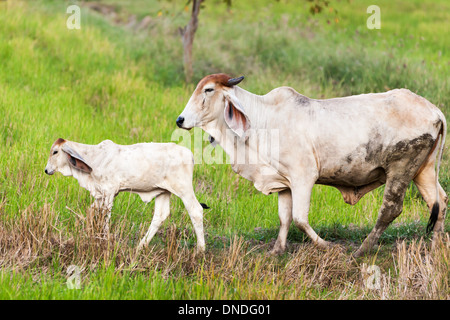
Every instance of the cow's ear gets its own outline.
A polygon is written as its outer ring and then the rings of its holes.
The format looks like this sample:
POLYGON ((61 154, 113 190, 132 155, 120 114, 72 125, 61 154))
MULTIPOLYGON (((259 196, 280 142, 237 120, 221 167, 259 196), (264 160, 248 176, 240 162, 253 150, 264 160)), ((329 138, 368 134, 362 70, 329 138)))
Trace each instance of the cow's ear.
POLYGON ((224 117, 227 124, 230 129, 237 135, 241 138, 245 137, 248 130, 250 129, 251 125, 250 121, 244 109, 239 101, 235 95, 229 92, 224 93, 225 98, 225 102, 224 117))
POLYGON ((69 163, 72 167, 82 171, 86 173, 91 173, 92 169, 86 162, 78 152, 77 152, 66 143, 65 142, 61 149, 63 151, 64 151, 67 157, 69 163))

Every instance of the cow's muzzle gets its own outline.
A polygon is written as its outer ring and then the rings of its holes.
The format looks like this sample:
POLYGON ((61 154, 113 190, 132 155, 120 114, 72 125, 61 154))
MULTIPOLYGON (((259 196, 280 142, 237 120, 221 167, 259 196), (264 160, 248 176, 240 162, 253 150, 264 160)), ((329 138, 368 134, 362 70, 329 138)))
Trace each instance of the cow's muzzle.
POLYGON ((184 121, 185 120, 184 117, 179 116, 176 121, 177 126, 180 128, 182 128, 184 121))

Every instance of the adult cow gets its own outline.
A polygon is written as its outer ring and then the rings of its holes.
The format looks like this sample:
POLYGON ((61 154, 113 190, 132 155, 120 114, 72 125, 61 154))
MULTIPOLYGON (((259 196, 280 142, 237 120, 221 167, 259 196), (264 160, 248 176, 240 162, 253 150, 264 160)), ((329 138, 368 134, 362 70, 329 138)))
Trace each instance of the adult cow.
POLYGON ((374 93, 324 100, 312 99, 300 94, 290 87, 277 88, 262 96, 251 93, 237 86, 245 77, 233 78, 225 74, 213 74, 202 79, 176 122, 180 128, 189 129, 199 127, 211 135, 230 157, 234 171, 254 183, 255 187, 266 195, 278 191, 278 207, 280 223, 280 231, 272 252, 276 254, 284 252, 288 230, 292 221, 320 247, 325 247, 330 244, 318 236, 308 223, 311 192, 315 183, 336 187, 342 194, 345 202, 354 205, 368 192, 386 183, 382 204, 376 225, 354 255, 360 256, 372 248, 389 224, 401 213, 405 192, 412 179, 415 183, 431 211, 427 231, 434 230, 434 235, 443 231, 448 198, 438 181, 439 168, 445 141, 446 121, 442 112, 430 102, 406 89, 397 89, 382 93, 374 93), (259 152, 261 140, 267 140, 267 132, 279 137, 278 155, 259 152), (239 157, 241 152, 246 152, 249 156, 239 157), (435 170, 436 157, 439 161, 435 170), (258 159, 251 163, 248 159, 258 159))

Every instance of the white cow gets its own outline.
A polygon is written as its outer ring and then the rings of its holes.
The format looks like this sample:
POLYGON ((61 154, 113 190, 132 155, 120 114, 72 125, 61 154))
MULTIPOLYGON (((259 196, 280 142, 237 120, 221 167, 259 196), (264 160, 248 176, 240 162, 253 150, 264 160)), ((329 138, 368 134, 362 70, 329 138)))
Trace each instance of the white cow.
POLYGON ((438 182, 438 172, 445 142, 446 121, 442 112, 427 100, 405 89, 397 89, 385 93, 367 94, 324 100, 311 99, 300 94, 290 87, 279 87, 262 96, 253 94, 237 86, 244 77, 234 79, 224 74, 208 75, 200 81, 185 108, 176 121, 179 128, 190 129, 198 126, 211 135, 230 157, 234 171, 254 183, 255 187, 266 195, 278 191, 278 209, 281 228, 272 253, 282 253, 285 249, 288 230, 292 221, 320 247, 326 247, 329 243, 320 238, 308 223, 311 191, 314 184, 332 185, 340 190, 346 202, 353 205, 366 193, 386 183, 383 202, 376 225, 355 254, 360 256, 372 248, 388 225, 401 213, 404 196, 409 182, 413 180, 432 212, 427 230, 443 231, 448 198, 438 182), (275 155, 259 151, 268 134, 278 138, 275 155), (439 150, 437 173, 433 167, 439 150), (441 141, 438 149, 439 136, 441 141))
POLYGON ((147 233, 140 243, 138 248, 148 244, 170 212, 170 197, 171 193, 181 198, 191 218, 197 238, 197 247, 199 251, 205 251, 205 245, 203 227, 203 208, 208 208, 207 206, 198 202, 195 196, 192 183, 194 165, 192 152, 186 148, 170 143, 142 143, 131 145, 118 145, 109 140, 105 140, 97 145, 86 145, 59 138, 52 146, 45 173, 51 175, 57 171, 66 176, 72 176, 78 180, 80 186, 88 190, 94 198, 93 207, 106 210, 107 218, 105 228, 107 232, 114 197, 120 192, 125 191, 138 194, 144 202, 149 202, 155 197, 155 210, 152 222, 147 233))

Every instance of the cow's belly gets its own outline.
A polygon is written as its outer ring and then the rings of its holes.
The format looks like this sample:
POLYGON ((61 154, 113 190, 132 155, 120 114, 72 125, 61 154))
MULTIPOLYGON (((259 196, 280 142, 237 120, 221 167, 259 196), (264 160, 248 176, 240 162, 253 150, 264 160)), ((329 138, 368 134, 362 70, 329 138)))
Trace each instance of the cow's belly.
MULTIPOLYGON (((333 186, 360 187, 377 181, 384 183, 386 179, 385 172, 383 168, 372 165, 368 163, 364 163, 353 166, 348 165, 344 166, 334 166, 336 167, 321 170, 319 178, 315 183, 333 186)), ((277 169, 267 165, 235 165, 232 165, 232 170, 246 179, 253 182, 256 189, 266 195, 284 190, 290 187, 290 181, 277 169)))
POLYGON ((377 181, 384 183, 386 181, 386 177, 385 170, 380 167, 376 167, 368 165, 363 166, 353 167, 338 167, 334 169, 330 170, 324 170, 319 177, 316 183, 327 185, 353 187, 360 187, 371 183, 377 181))

